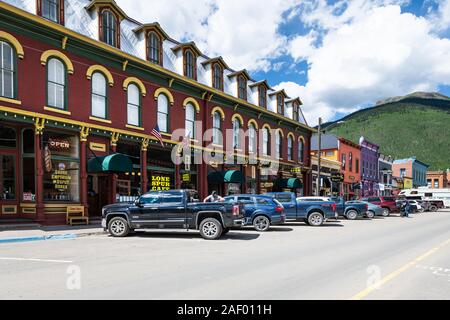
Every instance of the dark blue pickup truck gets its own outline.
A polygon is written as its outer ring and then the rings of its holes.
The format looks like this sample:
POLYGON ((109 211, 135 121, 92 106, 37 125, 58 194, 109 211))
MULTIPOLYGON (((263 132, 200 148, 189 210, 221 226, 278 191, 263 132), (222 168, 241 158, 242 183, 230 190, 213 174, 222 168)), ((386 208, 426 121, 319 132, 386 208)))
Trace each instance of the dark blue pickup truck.
POLYGON ((199 230, 202 237, 208 240, 215 240, 228 232, 230 228, 241 227, 244 223, 244 213, 242 204, 234 203, 200 203, 198 193, 193 190, 174 190, 170 191, 158 191, 150 192, 141 196, 136 202, 132 203, 115 204, 104 207, 102 211, 102 227, 115 237, 124 237, 135 229, 172 229, 199 230))
POLYGON ((368 206, 366 203, 356 202, 345 202, 343 198, 341 197, 333 197, 330 199, 337 203, 337 210, 338 214, 340 217, 344 217, 349 220, 355 220, 359 218, 363 218, 367 216, 368 206))
POLYGON ((311 226, 321 226, 329 219, 337 219, 337 204, 329 199, 325 199, 318 197, 317 198, 311 197, 297 198, 295 193, 287 192, 273 192, 266 195, 271 196, 280 202, 285 208, 286 219, 291 220, 302 221, 311 226))

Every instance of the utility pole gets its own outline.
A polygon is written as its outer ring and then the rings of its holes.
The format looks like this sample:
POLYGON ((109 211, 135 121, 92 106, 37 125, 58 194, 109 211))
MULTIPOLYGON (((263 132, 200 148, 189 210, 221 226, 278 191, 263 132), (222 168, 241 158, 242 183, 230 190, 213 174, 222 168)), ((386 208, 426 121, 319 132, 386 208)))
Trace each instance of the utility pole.
POLYGON ((318 135, 318 174, 317 181, 316 196, 320 196, 321 184, 321 158, 322 150, 321 146, 322 136, 322 118, 319 118, 318 135))

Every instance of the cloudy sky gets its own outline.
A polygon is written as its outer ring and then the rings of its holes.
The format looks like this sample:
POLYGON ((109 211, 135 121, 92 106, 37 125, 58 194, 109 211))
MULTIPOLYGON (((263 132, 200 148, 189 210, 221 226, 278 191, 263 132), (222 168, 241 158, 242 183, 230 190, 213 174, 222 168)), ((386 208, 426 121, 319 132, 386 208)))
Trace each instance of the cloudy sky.
POLYGON ((315 124, 319 115, 326 120, 334 120, 358 109, 369 106, 384 98, 402 95, 417 91, 438 91, 450 96, 450 0, 343 0, 339 1, 311 0, 152 0, 142 1, 116 0, 119 5, 133 18, 141 22, 159 22, 172 38, 182 41, 195 41, 200 49, 211 57, 221 55, 233 69, 247 68, 255 79, 267 79, 273 87, 283 87, 293 97, 300 96, 304 103, 304 112, 310 124, 315 124))

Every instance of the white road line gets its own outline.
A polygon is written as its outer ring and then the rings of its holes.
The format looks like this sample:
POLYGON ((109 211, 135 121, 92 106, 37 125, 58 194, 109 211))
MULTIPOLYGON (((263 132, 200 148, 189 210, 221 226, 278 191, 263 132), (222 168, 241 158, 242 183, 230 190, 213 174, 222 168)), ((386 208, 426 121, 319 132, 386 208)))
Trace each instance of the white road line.
POLYGON ((44 262, 53 263, 68 264, 75 263, 72 261, 56 260, 38 259, 19 258, 1 257, 0 256, 0 260, 7 261, 17 261, 36 262, 44 262))

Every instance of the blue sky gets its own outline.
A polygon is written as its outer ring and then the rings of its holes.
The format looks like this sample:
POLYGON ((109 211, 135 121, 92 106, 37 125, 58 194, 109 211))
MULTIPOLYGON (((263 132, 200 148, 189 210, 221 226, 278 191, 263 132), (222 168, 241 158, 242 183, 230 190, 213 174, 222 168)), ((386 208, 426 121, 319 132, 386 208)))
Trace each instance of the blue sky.
POLYGON ((267 79, 272 87, 283 88, 293 97, 300 97, 304 103, 303 110, 309 123, 314 124, 320 116, 327 121, 336 119, 388 97, 404 95, 417 91, 437 91, 450 96, 450 0, 341 0, 337 1, 317 0, 155 0, 139 1, 117 0, 118 4, 132 17, 142 22, 158 21, 172 38, 182 41, 195 41, 198 47, 209 56, 223 56, 227 63, 235 70, 246 68, 255 80, 267 79))

